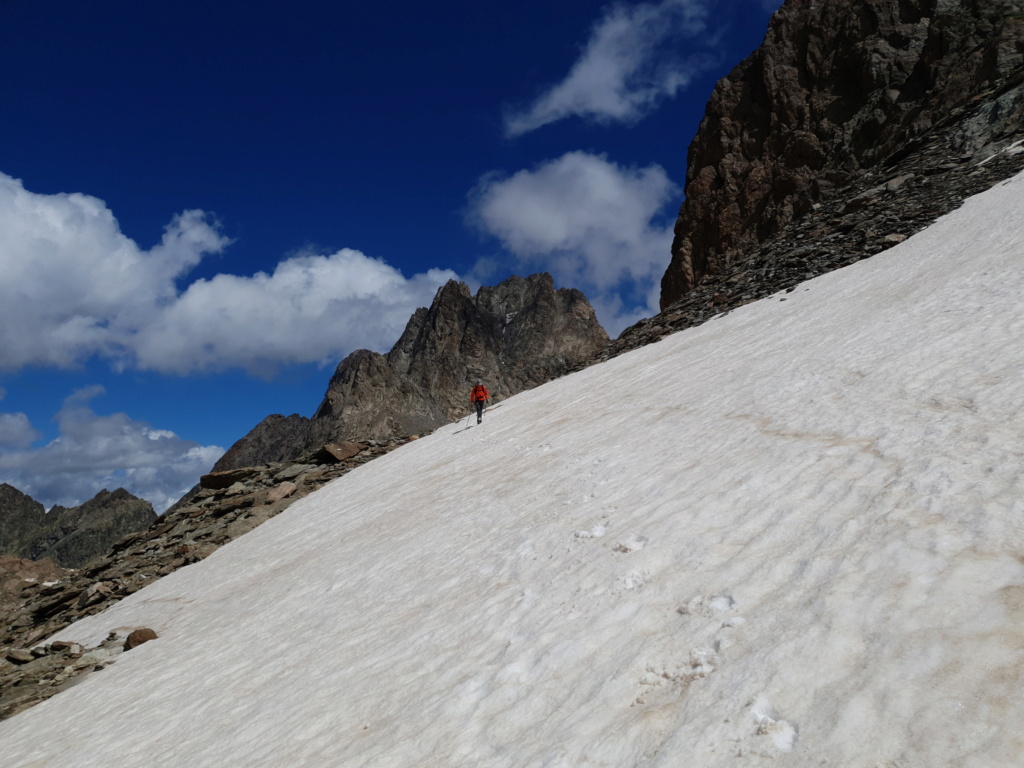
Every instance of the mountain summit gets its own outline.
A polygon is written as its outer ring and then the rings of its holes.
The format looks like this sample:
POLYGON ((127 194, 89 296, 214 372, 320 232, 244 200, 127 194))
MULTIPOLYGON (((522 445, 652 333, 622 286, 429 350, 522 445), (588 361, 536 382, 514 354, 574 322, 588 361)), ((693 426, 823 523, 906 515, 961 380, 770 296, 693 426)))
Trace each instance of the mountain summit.
POLYGON ((450 281, 439 289, 430 307, 416 310, 396 344, 386 355, 359 349, 341 362, 331 379, 324 398, 311 420, 300 416, 271 415, 231 447, 213 469, 218 471, 288 459, 333 441, 377 439, 425 433, 469 413, 468 391, 477 378, 485 381, 495 402, 558 377, 591 358, 609 341, 584 293, 573 289, 555 289, 551 276, 545 273, 524 277, 514 276, 493 287, 481 287, 474 296, 464 282, 450 281))

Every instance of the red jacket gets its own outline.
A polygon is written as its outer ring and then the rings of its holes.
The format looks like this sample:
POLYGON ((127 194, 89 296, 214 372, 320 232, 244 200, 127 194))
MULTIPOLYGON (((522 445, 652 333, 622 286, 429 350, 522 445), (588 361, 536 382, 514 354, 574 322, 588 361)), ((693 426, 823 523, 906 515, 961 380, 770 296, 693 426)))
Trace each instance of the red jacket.
POLYGON ((482 385, 475 385, 472 389, 470 398, 473 403, 480 401, 485 401, 489 400, 489 394, 487 388, 482 385))

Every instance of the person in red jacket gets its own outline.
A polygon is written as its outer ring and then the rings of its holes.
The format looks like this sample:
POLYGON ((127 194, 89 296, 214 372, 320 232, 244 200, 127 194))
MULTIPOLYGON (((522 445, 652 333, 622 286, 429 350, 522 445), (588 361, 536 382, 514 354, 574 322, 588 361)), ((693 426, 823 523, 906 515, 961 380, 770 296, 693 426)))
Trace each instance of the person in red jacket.
POLYGON ((482 381, 478 379, 475 386, 472 388, 470 397, 471 403, 475 406, 477 414, 477 422, 479 425, 482 421, 482 414, 484 406, 489 400, 489 393, 487 389, 482 383, 482 381))

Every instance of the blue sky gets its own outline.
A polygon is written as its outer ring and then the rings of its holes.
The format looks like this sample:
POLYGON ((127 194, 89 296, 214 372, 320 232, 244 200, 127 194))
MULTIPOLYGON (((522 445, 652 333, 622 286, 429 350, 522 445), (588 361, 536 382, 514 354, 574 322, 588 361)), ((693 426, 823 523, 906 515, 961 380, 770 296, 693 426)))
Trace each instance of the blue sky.
POLYGON ((313 413, 336 363, 357 347, 387 351, 416 307, 428 305, 439 284, 456 277, 476 287, 516 274, 550 271, 559 285, 584 289, 610 334, 657 310, 657 283, 668 262, 672 223, 682 198, 686 151, 714 83, 759 44, 776 2, 752 0, 655 0, 651 2, 388 3, 141 3, 128 0, 0 0, 0 250, 0 477, 48 505, 78 503, 104 487, 124 486, 162 508, 189 487, 229 445, 269 413, 313 413))

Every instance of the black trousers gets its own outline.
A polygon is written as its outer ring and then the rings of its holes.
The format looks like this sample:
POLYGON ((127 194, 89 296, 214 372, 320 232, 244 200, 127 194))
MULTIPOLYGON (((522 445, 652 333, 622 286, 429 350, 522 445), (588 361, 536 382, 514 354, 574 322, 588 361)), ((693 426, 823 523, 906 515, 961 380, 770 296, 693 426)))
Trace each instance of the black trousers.
POLYGON ((478 422, 482 420, 482 414, 485 402, 482 400, 476 400, 475 403, 478 420, 478 422))

